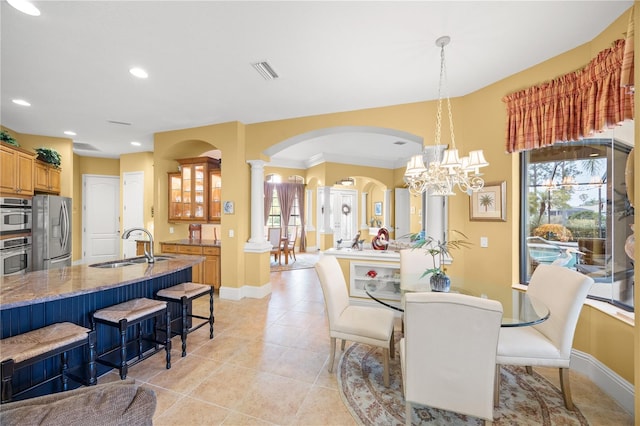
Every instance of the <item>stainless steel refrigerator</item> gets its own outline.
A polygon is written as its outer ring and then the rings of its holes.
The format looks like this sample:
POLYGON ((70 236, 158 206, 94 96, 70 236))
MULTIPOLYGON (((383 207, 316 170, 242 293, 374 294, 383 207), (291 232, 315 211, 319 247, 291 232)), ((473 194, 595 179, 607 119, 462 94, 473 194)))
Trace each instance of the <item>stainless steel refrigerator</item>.
POLYGON ((51 195, 37 195, 33 197, 32 214, 32 249, 33 271, 48 269, 56 269, 71 265, 71 246, 72 242, 71 235, 71 210, 72 202, 71 198, 51 195))

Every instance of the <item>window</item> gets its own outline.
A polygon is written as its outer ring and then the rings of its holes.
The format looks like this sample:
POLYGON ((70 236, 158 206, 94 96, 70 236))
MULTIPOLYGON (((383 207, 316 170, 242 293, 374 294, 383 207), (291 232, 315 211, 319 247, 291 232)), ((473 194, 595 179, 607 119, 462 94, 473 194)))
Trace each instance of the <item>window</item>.
POLYGON ((521 214, 520 281, 526 284, 538 264, 552 263, 575 269, 594 278, 595 282, 588 297, 607 301, 629 310, 633 310, 633 263, 624 251, 624 243, 631 231, 630 225, 633 221, 633 210, 627 197, 624 172, 630 146, 610 139, 591 139, 578 142, 559 143, 549 147, 521 153, 521 214))
MULTIPOLYGON (((278 196, 278 188, 276 184, 273 192, 272 199, 272 203, 267 222, 267 227, 281 227, 282 225, 281 215, 282 213, 278 196)), ((291 210, 288 224, 289 232, 293 232, 295 228, 301 226, 300 215, 300 207, 298 198, 296 194, 291 210)), ((276 174, 270 174, 266 176, 266 182, 281 183, 281 176, 276 174)), ((293 175, 287 178, 287 181, 291 183, 304 183, 304 177, 293 175)))

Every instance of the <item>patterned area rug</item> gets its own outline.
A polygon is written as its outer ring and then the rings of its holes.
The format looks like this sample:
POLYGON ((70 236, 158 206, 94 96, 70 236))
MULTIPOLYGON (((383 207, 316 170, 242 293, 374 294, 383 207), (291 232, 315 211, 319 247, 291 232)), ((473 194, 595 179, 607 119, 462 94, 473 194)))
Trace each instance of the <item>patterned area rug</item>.
MULTIPOLYGON (((390 362, 390 385, 387 389, 383 384, 382 350, 362 344, 352 344, 341 357, 338 372, 338 379, 342 398, 356 420, 363 425, 405 425, 405 404, 401 388, 401 369, 398 355, 390 362)), ((494 409, 494 425, 588 425, 587 421, 577 407, 571 412, 564 407, 561 392, 539 374, 528 375, 523 367, 501 366, 500 408, 494 409)), ((452 412, 413 405, 412 425, 480 425, 484 423, 481 419, 457 414, 452 412)))
POLYGON ((290 260, 288 265, 283 263, 281 265, 277 262, 271 261, 270 270, 272 272, 279 272, 293 270, 313 268, 315 264, 318 260, 318 254, 314 253, 296 253, 296 261, 290 260))

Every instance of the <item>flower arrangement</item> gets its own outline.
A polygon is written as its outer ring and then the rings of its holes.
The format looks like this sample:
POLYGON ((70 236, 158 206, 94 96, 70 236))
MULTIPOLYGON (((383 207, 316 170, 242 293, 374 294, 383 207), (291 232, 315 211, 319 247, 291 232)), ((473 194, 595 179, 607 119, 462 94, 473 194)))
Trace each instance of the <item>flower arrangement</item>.
POLYGON ((41 147, 35 149, 36 153, 38 154, 37 159, 53 165, 57 168, 59 168, 61 164, 61 156, 55 149, 49 148, 41 147))
POLYGON ((461 238, 442 241, 426 235, 423 230, 419 233, 411 234, 410 239, 412 243, 412 248, 417 249, 425 249, 428 254, 432 256, 434 268, 426 268, 421 277, 421 278, 429 274, 437 277, 446 275, 446 269, 444 265, 444 257, 449 255, 452 249, 457 249, 469 247, 473 245, 468 241, 468 237, 460 231, 451 230, 450 233, 459 235, 461 238), (439 257, 439 265, 436 267, 436 257, 439 257))

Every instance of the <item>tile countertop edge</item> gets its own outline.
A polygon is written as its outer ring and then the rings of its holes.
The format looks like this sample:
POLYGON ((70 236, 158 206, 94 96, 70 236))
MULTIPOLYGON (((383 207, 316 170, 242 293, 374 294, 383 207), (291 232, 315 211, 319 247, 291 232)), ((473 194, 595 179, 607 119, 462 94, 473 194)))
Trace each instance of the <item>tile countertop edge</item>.
POLYGON ((175 255, 175 258, 149 265, 145 264, 130 265, 124 268, 105 269, 89 267, 88 265, 77 265, 60 269, 36 271, 17 276, 3 277, 0 283, 0 311, 13 308, 48 302, 111 289, 151 279, 176 272, 193 266, 205 260, 203 256, 183 255, 175 255))

